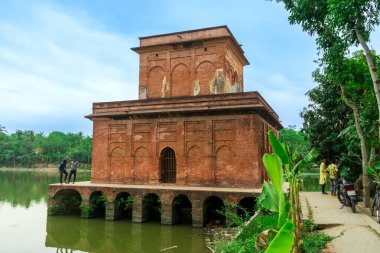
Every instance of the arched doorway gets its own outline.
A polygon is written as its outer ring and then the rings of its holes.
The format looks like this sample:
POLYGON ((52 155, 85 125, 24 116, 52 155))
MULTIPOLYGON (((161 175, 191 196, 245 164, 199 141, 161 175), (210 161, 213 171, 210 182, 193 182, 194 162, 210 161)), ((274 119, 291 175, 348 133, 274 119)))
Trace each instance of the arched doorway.
POLYGON ((86 208, 82 208, 82 217, 87 218, 101 217, 105 217, 106 211, 106 198, 103 192, 99 191, 96 191, 91 193, 89 200, 89 206, 86 208))
POLYGON ((128 193, 126 192, 122 192, 118 194, 115 199, 116 207, 117 218, 120 219, 126 218, 130 219, 132 218, 133 200, 132 196, 128 193))
POLYGON ((62 189, 57 192, 53 198, 51 198, 52 205, 48 208, 49 215, 80 215, 81 211, 80 207, 82 200, 80 193, 78 191, 71 189, 62 189))
POLYGON ((192 205, 189 199, 186 195, 180 194, 173 199, 172 208, 173 223, 179 223, 192 224, 192 205))
POLYGON ((244 219, 248 219, 255 214, 256 200, 256 198, 254 197, 246 197, 242 199, 241 199, 238 204, 239 207, 237 211, 237 214, 244 219))
POLYGON ((169 147, 166 147, 166 148, 162 150, 160 157, 161 177, 161 182, 164 183, 175 183, 176 181, 176 158, 175 153, 173 149, 169 147))
POLYGON ((161 210, 162 206, 161 201, 159 196, 153 193, 150 193, 145 196, 144 197, 142 203, 142 213, 143 221, 161 221, 161 210))
POLYGON ((224 205, 223 200, 216 196, 211 196, 207 198, 206 198, 203 203, 203 224, 204 226, 209 224, 214 225, 220 225, 225 223, 226 218, 224 214, 223 213, 224 209, 224 205))

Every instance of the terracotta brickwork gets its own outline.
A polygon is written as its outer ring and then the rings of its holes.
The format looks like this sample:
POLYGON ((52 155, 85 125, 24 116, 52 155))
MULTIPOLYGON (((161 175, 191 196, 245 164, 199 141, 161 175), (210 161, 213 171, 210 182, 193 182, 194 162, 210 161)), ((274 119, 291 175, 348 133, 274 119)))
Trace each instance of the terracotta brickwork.
POLYGON ((257 92, 243 92, 243 66, 248 63, 239 44, 226 26, 210 28, 140 38, 140 47, 133 48, 140 56, 140 71, 139 100, 101 103, 94 103, 92 114, 87 116, 93 121, 93 154, 92 183, 160 184, 169 183, 184 186, 203 186, 260 188, 266 175, 261 158, 265 152, 269 152, 269 145, 266 134, 270 129, 276 132, 281 126, 276 113, 257 92))
MULTIPOLYGON (((232 203, 237 203, 246 198, 250 198, 259 193, 256 189, 240 189, 240 191, 234 191, 230 189, 218 188, 194 187, 175 188, 168 186, 159 187, 149 186, 141 189, 141 185, 119 185, 119 187, 114 187, 105 185, 89 184, 85 182, 74 185, 63 185, 53 184, 49 186, 48 215, 57 215, 54 210, 64 208, 67 203, 67 199, 71 196, 78 195, 80 200, 78 204, 78 210, 80 205, 85 206, 89 206, 91 197, 94 193, 100 193, 104 196, 105 202, 105 219, 110 220, 116 220, 121 218, 117 205, 117 200, 124 192, 133 198, 132 217, 132 221, 137 222, 143 222, 149 219, 142 200, 147 196, 153 194, 157 196, 162 204, 161 217, 161 223, 170 225, 176 223, 173 216, 173 202, 175 197, 181 195, 186 196, 189 200, 191 204, 192 226, 201 227, 207 222, 205 204, 208 198, 212 197, 216 197, 223 201, 228 201, 232 203), (66 198, 59 198, 66 195, 66 198)), ((87 217, 82 213, 82 217, 87 218, 96 217, 98 215, 91 213, 87 217)), ((71 214, 72 210, 68 210, 67 214, 71 214)))
POLYGON ((144 184, 161 182, 160 161, 161 151, 166 147, 170 147, 175 151, 177 174, 176 183, 183 185, 200 185, 241 186, 259 186, 262 182, 262 171, 253 169, 259 166, 260 147, 262 140, 258 133, 256 125, 260 125, 260 118, 254 115, 236 115, 232 116, 217 116, 180 118, 182 117, 128 120, 94 121, 94 125, 97 130, 101 125, 106 124, 105 130, 109 133, 105 136, 94 136, 94 146, 108 144, 107 148, 93 153, 93 172, 100 172, 99 175, 94 173, 92 178, 93 182, 132 183, 144 184), (103 153, 109 154, 106 157, 103 153))
POLYGON ((212 29, 196 30, 170 34, 146 37, 140 38, 140 47, 133 48, 140 56, 140 72, 139 99, 183 96, 191 96, 213 94, 235 93, 243 91, 243 67, 249 63, 244 56, 240 47, 227 27, 217 27, 212 29))
MULTIPOLYGON (((262 161, 263 154, 271 151, 267 135, 268 130, 276 132, 282 128, 277 114, 258 92, 243 92, 243 67, 248 63, 239 44, 226 26, 216 27, 140 38, 140 46, 132 49, 140 54, 140 67, 139 100, 93 103, 92 114, 85 116, 93 121, 93 141, 91 182, 79 182, 74 185, 49 185, 49 195, 48 210, 49 215, 64 214, 81 214, 84 219, 102 215, 109 220, 124 218, 129 215, 133 222, 142 222, 157 218, 152 209, 158 202, 161 206, 159 216, 162 224, 174 224, 186 218, 195 226, 203 226, 221 218, 214 215, 216 210, 223 210, 223 200, 238 204, 253 214, 256 201, 252 194, 260 194, 263 180, 268 179, 262 161), (125 201, 128 195, 133 201, 130 215, 120 206, 120 201, 125 201), (104 203, 93 202, 101 195, 104 203), (176 207, 174 203, 188 203, 176 207), (67 198, 73 200, 67 205, 67 198), (178 201, 180 197, 184 202, 178 201)), ((85 249, 86 240, 78 248, 85 249)))

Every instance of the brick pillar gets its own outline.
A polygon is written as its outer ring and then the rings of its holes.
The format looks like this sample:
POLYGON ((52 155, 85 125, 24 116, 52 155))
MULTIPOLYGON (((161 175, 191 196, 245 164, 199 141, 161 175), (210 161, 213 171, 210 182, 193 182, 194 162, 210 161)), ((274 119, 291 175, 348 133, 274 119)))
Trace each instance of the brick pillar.
POLYGON ((118 209, 116 206, 116 202, 114 198, 110 198, 110 199, 106 201, 105 215, 105 219, 108 220, 115 220, 119 218, 119 214, 118 209))
POLYGON ((147 214, 143 215, 143 198, 141 194, 135 194, 137 195, 133 196, 133 205, 132 218, 132 222, 140 223, 145 221, 147 219, 146 215, 147 214))
POLYGON ((192 226, 195 227, 203 227, 203 203, 201 199, 197 196, 193 195, 191 199, 192 199, 192 226))
POLYGON ((173 223, 173 219, 172 214, 173 214, 172 207, 173 198, 174 198, 173 194, 162 194, 161 197, 161 224, 170 225, 174 224, 173 223))
POLYGON ((172 205, 168 203, 162 203, 161 212, 161 224, 170 225, 174 224, 173 223, 172 214, 172 205))
POLYGON ((57 206, 56 201, 54 201, 54 198, 50 196, 49 195, 48 202, 48 215, 55 215, 55 211, 54 210, 57 206))
POLYGON ((91 215, 93 215, 89 212, 83 211, 89 208, 90 206, 90 199, 88 198, 84 198, 83 200, 82 198, 81 208, 82 206, 81 211, 81 217, 84 218, 91 218, 91 215))

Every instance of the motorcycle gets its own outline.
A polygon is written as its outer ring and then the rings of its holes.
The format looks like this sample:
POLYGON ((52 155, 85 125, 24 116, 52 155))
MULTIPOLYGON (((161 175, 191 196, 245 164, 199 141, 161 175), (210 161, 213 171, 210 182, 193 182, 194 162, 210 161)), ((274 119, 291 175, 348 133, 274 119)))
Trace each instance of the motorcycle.
POLYGON ((337 197, 342 205, 341 209, 345 206, 350 207, 353 213, 356 213, 356 205, 358 201, 354 187, 354 184, 348 183, 344 178, 340 178, 338 179, 337 188, 337 197))

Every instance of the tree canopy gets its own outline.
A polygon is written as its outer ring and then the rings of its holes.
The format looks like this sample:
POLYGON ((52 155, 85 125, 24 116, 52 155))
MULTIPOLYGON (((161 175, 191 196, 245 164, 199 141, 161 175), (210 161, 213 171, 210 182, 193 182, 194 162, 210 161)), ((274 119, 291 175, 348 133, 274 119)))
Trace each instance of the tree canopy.
POLYGON ((291 149, 292 150, 296 150, 303 155, 306 155, 310 150, 310 143, 308 139, 306 139, 305 133, 301 131, 297 131, 295 126, 291 125, 286 128, 281 129, 279 132, 279 138, 280 142, 284 143, 284 142, 288 144, 291 149))
POLYGON ((0 166, 25 167, 32 167, 38 164, 43 164, 58 163, 64 159, 68 159, 75 157, 83 163, 91 163, 92 142, 92 138, 79 133, 73 133, 51 132, 46 136, 41 133, 36 133, 30 130, 23 131, 19 130, 11 134, 6 134, 4 128, 4 131, 0 133, 0 166))
MULTIPOLYGON (((364 78, 364 68, 360 67, 365 65, 372 84, 373 93, 368 88, 366 94, 373 94, 375 99, 376 112, 380 112, 380 81, 378 75, 378 67, 373 53, 369 48, 370 36, 376 27, 380 22, 380 0, 275 0, 278 2, 282 2, 289 13, 289 22, 292 24, 300 24, 303 30, 316 37, 316 42, 321 56, 319 60, 320 66, 323 66, 322 76, 334 85, 338 85, 341 91, 340 96, 348 107, 352 110, 357 134, 360 140, 365 205, 369 207, 369 183, 366 166, 373 167, 375 152, 375 147, 372 141, 369 145, 365 135, 367 129, 364 129, 366 125, 371 124, 368 113, 366 119, 368 124, 364 124, 363 117, 365 113, 371 111, 370 107, 364 105, 363 101, 371 102, 373 99, 364 96, 360 89, 366 89, 364 78), (363 48, 366 64, 362 65, 355 61, 355 57, 351 58, 350 47, 359 45, 363 48), (355 97, 348 98, 347 89, 352 90, 355 97), (353 69, 360 71, 353 74, 349 71, 353 69)), ((377 137, 377 145, 379 144, 380 132, 380 120, 379 113, 375 113, 377 116, 376 134, 371 135, 377 137)))

